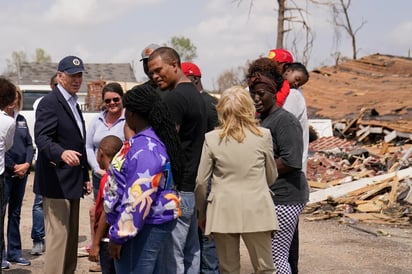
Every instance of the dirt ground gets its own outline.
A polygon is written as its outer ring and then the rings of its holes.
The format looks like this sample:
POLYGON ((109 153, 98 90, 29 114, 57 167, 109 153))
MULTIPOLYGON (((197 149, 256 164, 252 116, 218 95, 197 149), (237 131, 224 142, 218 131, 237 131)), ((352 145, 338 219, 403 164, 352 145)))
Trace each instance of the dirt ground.
MULTIPOLYGON (((391 273, 401 274, 412 273, 412 226, 400 228, 396 227, 372 225, 355 225, 373 233, 380 232, 388 236, 375 236, 369 233, 341 224, 337 220, 314 222, 305 221, 303 215, 300 222, 300 273, 311 273, 315 274, 330 273, 371 273, 375 274, 384 273, 391 273)), ((27 273, 42 274, 44 265, 43 256, 33 256, 29 254, 32 247, 32 242, 30 237, 32 221, 31 212, 34 197, 32 192, 33 176, 31 175, 28 182, 22 210, 21 228, 23 252, 24 256, 32 262, 31 266, 22 266, 12 265, 9 270, 3 270, 3 273, 29 274, 27 273)), ((87 197, 81 201, 79 247, 82 247, 89 243, 90 233, 88 210, 92 201, 92 197, 87 197)), ((253 272, 246 249, 242 245, 241 257, 242 273, 249 274, 253 272)), ((77 273, 89 273, 88 269, 91 263, 84 257, 78 257, 77 273)))

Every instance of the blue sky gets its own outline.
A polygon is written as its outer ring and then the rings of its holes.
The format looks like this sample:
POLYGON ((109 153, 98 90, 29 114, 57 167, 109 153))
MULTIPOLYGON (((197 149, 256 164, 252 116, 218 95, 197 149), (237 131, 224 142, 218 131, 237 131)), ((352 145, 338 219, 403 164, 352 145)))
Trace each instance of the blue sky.
MULTIPOLYGON (((134 66, 137 80, 145 79, 139 60, 141 50, 150 43, 164 44, 173 36, 184 36, 191 39, 197 48, 198 58, 194 60, 202 70, 205 89, 214 89, 217 77, 225 70, 245 65, 248 60, 252 60, 268 53, 269 49, 275 47, 276 34, 277 0, 255 0, 253 8, 249 16, 250 0, 243 0, 240 4, 232 0, 60 0, 53 1, 45 0, 29 1, 25 0, 1 1, 0 3, 0 35, 2 39, 0 46, 0 73, 4 71, 8 59, 13 51, 25 51, 30 59, 34 54, 36 48, 42 48, 57 62, 66 55, 78 55, 87 63, 106 63, 127 62, 134 66)), ((368 21, 357 33, 358 57, 376 53, 405 56, 412 47, 412 1, 400 0, 357 0, 352 2, 350 13, 354 29, 363 21, 368 21)), ((345 56, 351 56, 351 42, 348 36, 341 30, 341 43, 336 47, 330 10, 325 7, 309 5, 308 20, 315 34, 314 45, 308 66, 310 70, 321 65, 333 65, 332 52, 338 50, 345 56)), ((306 5, 307 1, 296 1, 306 5)), ((289 47, 291 42, 287 42, 285 48, 289 47)))

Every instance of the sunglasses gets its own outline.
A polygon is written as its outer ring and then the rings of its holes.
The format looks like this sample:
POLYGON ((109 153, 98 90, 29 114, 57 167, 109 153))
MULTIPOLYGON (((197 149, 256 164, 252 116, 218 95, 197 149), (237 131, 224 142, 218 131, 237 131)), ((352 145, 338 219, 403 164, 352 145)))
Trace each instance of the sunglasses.
POLYGON ((120 101, 120 97, 116 97, 109 99, 109 98, 104 100, 105 104, 110 104, 112 100, 114 103, 118 103, 120 101))

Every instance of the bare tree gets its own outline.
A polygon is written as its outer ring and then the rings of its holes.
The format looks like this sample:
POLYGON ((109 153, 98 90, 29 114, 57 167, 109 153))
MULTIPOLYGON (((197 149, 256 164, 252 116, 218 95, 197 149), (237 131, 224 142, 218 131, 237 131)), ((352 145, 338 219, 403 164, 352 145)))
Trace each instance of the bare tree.
POLYGON ((355 60, 357 59, 357 55, 356 36, 357 32, 368 22, 363 20, 360 25, 355 29, 353 29, 349 15, 349 9, 351 4, 351 0, 339 0, 338 3, 334 3, 331 5, 332 9, 333 18, 335 26, 340 27, 338 28, 343 28, 346 32, 351 38, 352 43, 353 59, 355 60), (342 20, 342 16, 344 17, 342 20))
POLYGON ((27 56, 25 52, 23 51, 13 51, 10 59, 6 59, 7 67, 7 72, 10 73, 19 73, 21 64, 25 62, 27 62, 27 56))
MULTIPOLYGON (((295 58, 306 66, 309 62, 310 57, 314 43, 315 35, 309 24, 308 16, 309 12, 308 5, 309 1, 307 0, 304 8, 298 8, 296 3, 292 0, 292 2, 295 7, 293 11, 299 15, 290 21, 286 21, 289 25, 288 29, 293 30, 294 35, 292 41, 290 48, 295 58), (299 28, 293 26, 297 24, 302 25, 303 31, 299 28), (303 39, 303 43, 302 43, 300 39, 303 39)), ((315 3, 313 1, 309 2, 315 3)))
MULTIPOLYGON (((292 42, 293 53, 295 57, 300 56, 299 60, 306 65, 309 61, 311 51, 313 46, 314 36, 312 29, 311 29, 306 15, 308 14, 308 1, 311 2, 316 3, 315 0, 306 0, 306 7, 304 8, 299 7, 293 0, 289 0, 291 4, 289 6, 287 0, 277 0, 278 5, 277 14, 277 25, 276 48, 286 48, 285 44, 286 38, 286 34, 294 29, 297 29, 295 25, 299 25, 303 26, 304 32, 304 46, 298 46, 298 41, 297 36, 299 36, 298 32, 294 32, 294 36, 292 42)), ((254 0, 250 0, 249 15, 250 16, 253 6, 254 0)), ((239 5, 243 0, 233 0, 234 2, 238 2, 239 5)))
POLYGON ((240 85, 244 84, 245 74, 247 69, 246 65, 245 67, 239 66, 240 67, 230 69, 225 71, 218 76, 217 81, 218 91, 222 92, 222 91, 235 85, 240 85))

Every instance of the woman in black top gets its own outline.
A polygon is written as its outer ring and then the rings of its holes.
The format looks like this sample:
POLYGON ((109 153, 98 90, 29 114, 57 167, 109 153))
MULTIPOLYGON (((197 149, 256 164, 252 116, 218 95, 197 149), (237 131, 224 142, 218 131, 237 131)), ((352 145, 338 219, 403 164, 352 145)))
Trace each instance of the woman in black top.
POLYGON ((290 246, 299 216, 308 200, 309 196, 309 191, 305 175, 302 171, 302 156, 303 150, 302 129, 299 122, 295 116, 276 105, 276 92, 281 88, 283 81, 281 74, 277 71, 276 66, 269 58, 259 58, 250 65, 248 73, 248 80, 250 93, 255 103, 256 110, 260 114, 261 126, 270 129, 273 140, 274 155, 279 175, 276 182, 270 187, 274 194, 273 199, 278 217, 280 231, 276 232, 272 240, 272 250, 274 262, 278 273, 292 273, 288 260, 290 246))

